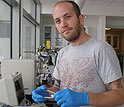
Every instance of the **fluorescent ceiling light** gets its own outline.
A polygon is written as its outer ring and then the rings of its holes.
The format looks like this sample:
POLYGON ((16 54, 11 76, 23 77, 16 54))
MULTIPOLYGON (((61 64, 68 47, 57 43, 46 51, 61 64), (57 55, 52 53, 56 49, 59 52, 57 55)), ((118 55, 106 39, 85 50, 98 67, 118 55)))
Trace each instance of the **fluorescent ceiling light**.
POLYGON ((112 28, 105 28, 105 30, 110 30, 112 28))

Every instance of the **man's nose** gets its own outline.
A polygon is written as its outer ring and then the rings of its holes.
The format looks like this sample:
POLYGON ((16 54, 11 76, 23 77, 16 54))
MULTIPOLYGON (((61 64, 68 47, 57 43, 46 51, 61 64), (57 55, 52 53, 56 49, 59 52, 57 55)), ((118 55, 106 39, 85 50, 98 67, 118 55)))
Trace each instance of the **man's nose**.
POLYGON ((62 19, 61 22, 61 26, 63 27, 67 27, 68 24, 67 24, 66 20, 62 19))

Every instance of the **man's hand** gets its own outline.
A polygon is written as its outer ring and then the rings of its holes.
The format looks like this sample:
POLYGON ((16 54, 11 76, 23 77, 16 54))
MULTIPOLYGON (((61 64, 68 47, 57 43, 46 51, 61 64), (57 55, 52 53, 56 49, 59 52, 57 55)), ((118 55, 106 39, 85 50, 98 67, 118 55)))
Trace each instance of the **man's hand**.
POLYGON ((67 89, 62 90, 55 93, 53 98, 54 98, 58 105, 61 105, 61 107, 70 106, 84 106, 85 104, 85 106, 89 104, 89 100, 87 92, 77 92, 67 88, 67 89))
POLYGON ((47 99, 43 97, 48 97, 49 95, 49 93, 43 90, 47 90, 47 87, 44 85, 42 85, 42 86, 38 88, 33 91, 32 92, 32 98, 36 103, 40 104, 46 101, 47 99))

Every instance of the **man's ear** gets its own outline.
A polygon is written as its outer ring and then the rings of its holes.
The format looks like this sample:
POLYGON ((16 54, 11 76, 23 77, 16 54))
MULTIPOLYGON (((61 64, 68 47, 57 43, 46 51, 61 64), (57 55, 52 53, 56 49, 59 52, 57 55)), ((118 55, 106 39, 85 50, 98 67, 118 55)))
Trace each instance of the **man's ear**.
POLYGON ((58 32, 57 28, 55 27, 57 32, 58 32))
POLYGON ((80 21, 81 24, 84 25, 84 15, 81 14, 79 17, 80 21))

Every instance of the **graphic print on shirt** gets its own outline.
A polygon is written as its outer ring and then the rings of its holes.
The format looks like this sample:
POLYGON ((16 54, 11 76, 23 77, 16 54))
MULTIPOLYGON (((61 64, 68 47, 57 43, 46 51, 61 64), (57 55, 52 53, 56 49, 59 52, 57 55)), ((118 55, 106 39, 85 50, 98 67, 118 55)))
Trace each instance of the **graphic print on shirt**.
POLYGON ((90 57, 78 57, 74 59, 72 59, 69 63, 67 59, 67 58, 62 59, 59 63, 59 68, 60 78, 62 85, 61 84, 61 89, 68 88, 72 89, 76 91, 84 91, 84 87, 86 89, 89 85, 94 79, 95 77, 94 73, 93 73, 95 68, 94 63, 94 58, 90 57), (75 88, 78 87, 78 90, 75 88))

